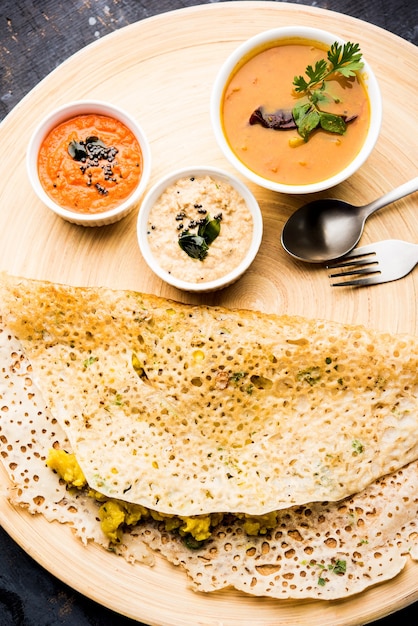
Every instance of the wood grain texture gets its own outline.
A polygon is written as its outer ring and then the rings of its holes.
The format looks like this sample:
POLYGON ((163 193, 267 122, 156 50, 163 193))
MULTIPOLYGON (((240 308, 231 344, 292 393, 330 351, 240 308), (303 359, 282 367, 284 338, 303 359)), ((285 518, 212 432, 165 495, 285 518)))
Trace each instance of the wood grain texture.
MULTIPOLYGON (((215 142, 209 120, 210 89, 221 63, 239 43, 263 29, 296 23, 319 26, 347 39, 359 42, 380 83, 384 101, 383 128, 375 150, 361 171, 329 194, 361 205, 416 175, 417 133, 416 106, 418 77, 417 50, 413 45, 376 27, 336 13, 296 5, 262 1, 220 3, 176 11, 127 26, 77 53, 41 82, 19 104, 0 126, 2 172, 8 172, 0 188, 2 246, 0 250, 0 269, 22 275, 73 284, 131 288, 184 301, 253 308, 268 312, 299 314, 365 324, 384 330, 418 333, 417 297, 418 271, 398 282, 361 290, 331 290, 325 269, 293 261, 280 248, 280 233, 286 218, 307 198, 279 195, 249 184, 259 201, 263 212, 265 233, 258 257, 243 279, 223 292, 200 297, 177 291, 160 282, 146 267, 136 244, 136 211, 120 223, 100 229, 82 229, 51 215, 37 200, 28 183, 25 168, 25 148, 33 129, 46 111, 71 100, 87 98, 105 99, 123 107, 138 119, 150 139, 153 159, 152 183, 162 175, 182 165, 208 164, 230 169, 215 142), (394 128, 393 119, 405 121, 394 128)), ((184 575, 160 559, 156 568, 133 567, 92 545, 86 548, 74 540, 69 529, 13 508, 3 496, 0 502, 0 522, 10 535, 39 563, 76 590, 122 614, 152 625, 253 626, 310 624, 331 626, 361 624, 382 617, 418 599, 417 565, 410 565, 392 582, 373 588, 355 598, 339 602, 280 602, 249 597, 230 591, 204 596, 190 592, 184 575)), ((412 195, 370 218, 361 244, 394 236, 418 242, 416 198, 412 195)))

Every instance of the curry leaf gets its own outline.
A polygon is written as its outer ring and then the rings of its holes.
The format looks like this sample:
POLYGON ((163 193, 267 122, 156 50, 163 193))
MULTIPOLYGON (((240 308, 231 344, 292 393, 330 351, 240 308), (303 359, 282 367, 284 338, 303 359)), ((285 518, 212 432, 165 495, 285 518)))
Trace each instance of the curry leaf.
POLYGON ((178 240, 179 245, 181 249, 185 252, 192 258, 202 261, 206 258, 209 248, 204 238, 196 234, 192 234, 188 231, 184 231, 180 236, 178 240))
POLYGON ((85 143, 86 145, 90 144, 94 144, 98 145, 102 147, 106 147, 106 144, 96 136, 90 136, 86 138, 85 143))
POLYGON ((84 143, 73 140, 69 143, 68 148, 68 153, 74 160, 79 161, 86 158, 87 156, 86 148, 84 143))
POLYGON ((69 143, 68 148, 68 153, 73 159, 77 161, 81 161, 87 159, 90 155, 91 148, 96 146, 101 148, 105 151, 108 149, 105 143, 96 136, 88 136, 84 141, 80 141, 73 140, 69 143))
POLYGON ((321 127, 325 130, 333 133, 342 134, 346 131, 346 124, 342 116, 330 114, 331 113, 319 112, 319 123, 321 127))
POLYGON ((192 258, 202 261, 206 258, 210 246, 220 233, 221 226, 220 223, 222 218, 221 214, 213 219, 208 215, 199 223, 197 233, 192 233, 188 230, 183 231, 179 237, 178 241, 180 248, 192 258))
POLYGON ((293 110, 293 116, 296 124, 299 125, 304 117, 305 117, 311 108, 311 104, 308 102, 307 102, 296 105, 293 110))
POLYGON ((198 231, 198 235, 202 237, 205 241, 208 246, 217 238, 220 232, 220 218, 216 218, 212 219, 207 215, 205 219, 199 226, 198 231))
POLYGON ((306 143, 308 141, 310 133, 320 124, 320 113, 314 108, 309 107, 306 112, 300 111, 300 114, 297 119, 296 123, 298 128, 298 132, 306 143))

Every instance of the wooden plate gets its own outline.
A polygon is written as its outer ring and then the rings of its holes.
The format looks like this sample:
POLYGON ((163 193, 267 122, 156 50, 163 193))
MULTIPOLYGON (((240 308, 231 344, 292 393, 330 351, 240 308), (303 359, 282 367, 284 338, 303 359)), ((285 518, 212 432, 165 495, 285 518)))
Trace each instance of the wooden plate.
MULTIPOLYGON (((171 289, 149 272, 136 246, 136 213, 116 225, 98 229, 84 229, 55 218, 37 200, 28 183, 25 168, 25 149, 34 127, 46 111, 71 100, 87 98, 105 99, 124 107, 139 120, 150 140, 153 157, 153 181, 181 165, 208 164, 230 169, 215 142, 209 120, 209 96, 214 77, 227 55, 246 38, 274 26, 297 24, 318 26, 359 44, 380 82, 384 103, 384 118, 381 136, 375 150, 361 171, 329 194, 364 204, 416 175, 418 74, 417 51, 413 45, 370 24, 332 12, 289 3, 235 1, 180 10, 151 18, 119 30, 82 50, 49 75, 13 110, 0 127, 1 158, 0 268, 15 274, 73 284, 131 288, 184 301, 253 308, 269 312, 298 314, 366 324, 380 329, 418 333, 418 271, 395 283, 357 290, 330 288, 326 269, 293 261, 281 250, 280 233, 286 218, 306 199, 276 194, 250 185, 261 205, 266 228, 259 256, 244 278, 227 290, 201 298, 171 289)), ((380 618, 418 599, 418 564, 409 564, 397 578, 342 602, 292 602, 247 597, 231 590, 204 596, 189 591, 185 574, 159 559, 156 567, 133 566, 94 546, 85 547, 73 538, 69 528, 12 508, 3 494, 0 500, 0 521, 9 534, 46 569, 83 594, 120 613, 151 625, 254 626, 307 624, 329 626, 359 624, 380 618)), ((415 197, 408 197, 370 217, 362 243, 393 237, 418 241, 418 216, 415 197)))

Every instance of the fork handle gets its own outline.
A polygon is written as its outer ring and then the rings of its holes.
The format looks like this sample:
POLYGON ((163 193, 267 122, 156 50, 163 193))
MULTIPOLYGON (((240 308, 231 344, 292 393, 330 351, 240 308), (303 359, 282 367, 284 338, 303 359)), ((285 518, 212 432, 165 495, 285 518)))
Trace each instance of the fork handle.
POLYGON ((362 207, 364 215, 366 218, 376 211, 400 199, 417 191, 418 189, 418 177, 415 178, 394 189, 372 202, 362 207))

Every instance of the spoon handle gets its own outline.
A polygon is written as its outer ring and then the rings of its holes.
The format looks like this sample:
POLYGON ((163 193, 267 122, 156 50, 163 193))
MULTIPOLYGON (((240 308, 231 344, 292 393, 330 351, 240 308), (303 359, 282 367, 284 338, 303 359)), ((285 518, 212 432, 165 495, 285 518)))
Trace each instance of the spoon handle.
POLYGON ((418 177, 415 178, 392 190, 386 194, 372 202, 362 207, 363 212, 366 218, 376 211, 418 190, 418 177))

